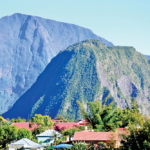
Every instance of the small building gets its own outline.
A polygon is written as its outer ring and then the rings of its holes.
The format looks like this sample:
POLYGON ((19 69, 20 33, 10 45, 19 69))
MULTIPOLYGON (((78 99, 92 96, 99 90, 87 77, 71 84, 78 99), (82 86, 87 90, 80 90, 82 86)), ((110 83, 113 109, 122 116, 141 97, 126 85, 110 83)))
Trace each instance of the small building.
POLYGON ((21 128, 26 128, 26 129, 31 131, 38 127, 37 123, 23 122, 18 122, 14 123, 10 126, 17 126, 18 130, 21 128), (31 126, 29 125, 32 124, 31 126))
POLYGON ((86 130, 87 130, 88 122, 85 120, 80 120, 76 122, 79 126, 83 126, 85 129, 86 130))
POLYGON ((75 122, 78 123, 80 126, 80 124, 83 125, 87 125, 88 124, 86 120, 79 120, 75 122))
POLYGON ((57 134, 58 139, 59 138, 63 137, 61 136, 63 135, 58 132, 52 129, 50 129, 40 134, 36 135, 37 139, 38 139, 38 143, 42 142, 41 143, 42 145, 47 146, 47 144, 50 145, 55 142, 54 134, 57 134))
POLYGON ((43 150, 44 148, 44 146, 34 142, 26 138, 24 138, 8 145, 8 150, 15 150, 17 149, 22 150, 20 149, 25 150, 43 150))
POLYGON ((74 142, 84 142, 88 144, 89 143, 98 144, 99 142, 103 142, 107 144, 111 142, 112 140, 114 143, 114 147, 117 148, 120 146, 120 141, 121 141, 118 133, 114 132, 94 132, 87 130, 79 132, 75 132, 73 139, 74 142))

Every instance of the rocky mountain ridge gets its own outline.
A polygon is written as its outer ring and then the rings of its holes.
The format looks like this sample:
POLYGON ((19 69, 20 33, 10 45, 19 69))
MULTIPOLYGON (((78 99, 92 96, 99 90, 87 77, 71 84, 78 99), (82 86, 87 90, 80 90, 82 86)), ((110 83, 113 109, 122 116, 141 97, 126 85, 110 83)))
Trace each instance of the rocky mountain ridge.
POLYGON ((0 19, 0 58, 1 56, 0 65, 0 114, 1 114, 11 108, 18 98, 33 85, 37 78, 42 72, 50 61, 54 57, 62 50, 67 48, 70 45, 83 40, 88 39, 97 39, 109 46, 113 45, 112 43, 96 35, 90 30, 76 25, 64 23, 38 17, 28 15, 18 14, 13 15, 4 17, 0 19))

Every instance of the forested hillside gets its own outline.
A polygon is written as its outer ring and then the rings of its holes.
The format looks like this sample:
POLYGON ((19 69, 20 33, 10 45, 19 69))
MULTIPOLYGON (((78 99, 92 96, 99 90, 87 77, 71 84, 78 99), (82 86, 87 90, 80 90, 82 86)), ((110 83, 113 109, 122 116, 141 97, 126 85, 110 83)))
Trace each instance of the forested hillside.
POLYGON ((60 114, 72 118, 76 119, 81 117, 80 115, 78 106, 76 102, 77 100, 81 102, 87 108, 87 102, 98 100, 103 101, 106 95, 111 91, 111 96, 108 101, 109 104, 114 98, 119 107, 123 108, 127 106, 131 107, 130 106, 132 97, 134 97, 140 106, 140 109, 143 114, 149 114, 150 108, 150 102, 149 104, 150 96, 150 65, 146 57, 138 52, 132 47, 123 47, 119 46, 115 47, 107 47, 98 40, 86 40, 70 46, 65 50, 61 52, 51 61, 43 72, 38 78, 34 85, 20 98, 17 101, 13 107, 6 113, 2 116, 10 118, 20 116, 23 118, 27 118, 29 113, 31 118, 35 113, 45 114, 49 115, 53 118, 60 114))

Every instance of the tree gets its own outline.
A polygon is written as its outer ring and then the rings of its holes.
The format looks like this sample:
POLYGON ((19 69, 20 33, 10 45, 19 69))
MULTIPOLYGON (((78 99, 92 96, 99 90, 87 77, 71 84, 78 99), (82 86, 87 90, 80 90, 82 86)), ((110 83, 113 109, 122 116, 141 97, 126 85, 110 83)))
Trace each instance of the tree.
POLYGON ((132 112, 138 112, 139 114, 139 106, 134 97, 133 97, 131 102, 132 104, 131 103, 131 108, 132 112))
POLYGON ((18 132, 18 139, 26 138, 31 139, 32 139, 32 132, 25 128, 20 128, 18 132))
POLYGON ((7 126, 2 126, 0 129, 0 145, 2 145, 2 147, 7 147, 5 146, 13 140, 16 140, 17 138, 18 128, 15 126, 11 126, 5 125, 7 126))
POLYGON ((127 107, 126 108, 122 110, 121 108, 118 108, 116 112, 114 113, 115 117, 116 122, 117 121, 120 120, 122 123, 123 124, 119 127, 125 127, 129 125, 129 124, 137 126, 138 125, 142 126, 145 121, 144 122, 144 118, 143 116, 140 112, 139 110, 139 106, 133 97, 132 100, 131 108, 127 107))
POLYGON ((95 129, 95 131, 109 131, 114 129, 118 126, 122 124, 121 120, 117 120, 115 119, 115 115, 114 115, 117 109, 117 104, 116 106, 113 100, 108 106, 106 105, 107 101, 108 97, 109 99, 110 93, 106 98, 104 103, 103 105, 97 100, 92 102, 88 102, 88 103, 90 110, 90 115, 83 106, 81 102, 77 101, 78 104, 80 108, 81 113, 87 122, 92 125, 93 129, 95 129))
POLYGON ((84 142, 77 142, 72 144, 74 145, 71 147, 71 150, 86 150, 87 148, 87 144, 84 142))
POLYGON ((13 124, 15 122, 15 118, 12 118, 11 121, 13 124))
POLYGON ((61 133, 65 136, 73 137, 75 132, 79 132, 84 130, 85 129, 81 127, 77 128, 79 127, 72 127, 74 128, 70 129, 69 128, 65 130, 62 130, 61 133))
POLYGON ((64 117, 62 117, 64 116, 58 115, 56 119, 62 119, 63 121, 64 117))
POLYGON ((60 134, 56 134, 58 133, 54 131, 52 136, 54 139, 54 145, 56 145, 56 140, 61 137, 58 135, 60 134))
POLYGON ((148 119, 144 122, 143 126, 139 127, 141 128, 137 128, 137 126, 136 126, 132 124, 132 125, 130 124, 128 129, 130 132, 130 134, 126 136, 125 135, 122 141, 123 147, 126 148, 130 147, 131 149, 148 150, 150 149, 150 133, 149 135, 150 131, 150 119, 148 119))
POLYGON ((26 122, 26 119, 23 119, 19 117, 17 119, 13 118, 12 117, 11 122, 26 122))
POLYGON ((115 119, 116 121, 120 121, 119 120, 122 122, 122 125, 116 127, 118 128, 121 127, 126 127, 130 124, 137 126, 138 125, 142 126, 144 122, 144 118, 142 114, 137 111, 133 111, 127 108, 126 107, 123 111, 121 108, 118 108, 116 112, 114 113, 115 119))
POLYGON ((35 116, 31 118, 31 122, 33 122, 30 124, 32 127, 32 123, 34 123, 35 121, 40 129, 40 132, 42 132, 49 129, 52 129, 53 127, 54 122, 51 120, 51 116, 50 118, 47 114, 47 116, 43 116, 40 114, 35 114, 35 116))
POLYGON ((42 133, 43 131, 41 128, 37 127, 36 128, 35 127, 33 131, 32 129, 32 133, 33 139, 36 139, 36 135, 42 133))
POLYGON ((1 128, 3 121, 4 123, 4 119, 1 115, 0 118, 0 126, 1 128))

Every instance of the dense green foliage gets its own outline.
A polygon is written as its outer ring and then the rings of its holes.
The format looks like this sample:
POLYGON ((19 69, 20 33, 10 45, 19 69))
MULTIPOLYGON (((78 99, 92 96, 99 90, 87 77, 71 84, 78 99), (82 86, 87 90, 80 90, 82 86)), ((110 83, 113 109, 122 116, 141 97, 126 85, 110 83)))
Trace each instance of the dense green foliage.
POLYGON ((81 127, 75 126, 77 127, 74 127, 71 129, 62 130, 61 133, 65 136, 73 137, 75 132, 79 132, 84 130, 84 127, 79 126, 81 127))
POLYGON ((23 119, 19 117, 17 119, 13 118, 11 120, 12 123, 17 122, 26 122, 26 119, 23 119))
MULTIPOLYGON (((71 147, 71 150, 77 150, 81 149, 82 150, 86 150, 87 148, 87 144, 84 142, 76 142, 78 143, 73 143, 73 147, 71 147)), ((90 149, 89 148, 89 150, 90 150, 90 149)))
POLYGON ((107 106, 106 104, 110 94, 106 97, 104 104, 101 104, 100 101, 97 100, 93 102, 88 102, 90 113, 86 111, 86 110, 80 102, 78 100, 77 102, 80 108, 81 113, 88 123, 88 124, 92 126, 93 129, 95 129, 95 131, 109 131, 113 130, 113 131, 117 128, 121 127, 125 127, 131 124, 134 125, 143 125, 144 121, 144 119, 141 113, 139 113, 139 106, 133 98, 132 101, 131 109, 127 108, 126 108, 123 110, 119 108, 117 108, 117 105, 114 105, 114 101, 113 101, 107 106))
POLYGON ((121 125, 122 126, 116 126, 119 127, 127 127, 127 126, 132 124, 133 125, 137 126, 140 125, 142 126, 144 122, 144 118, 142 114, 139 111, 139 106, 135 100, 134 97, 131 102, 132 102, 131 104, 131 108, 128 107, 124 109, 118 108, 114 114, 115 118, 116 121, 120 120, 122 122, 121 125))
POLYGON ((47 114, 47 116, 43 116, 40 114, 35 114, 35 116, 31 118, 31 122, 33 123, 29 124, 32 126, 33 125, 31 124, 36 122, 38 126, 41 130, 42 131, 43 130, 44 131, 50 129, 54 128, 53 127, 54 122, 51 120, 51 116, 50 118, 47 114))
POLYGON ((123 141, 122 139, 123 149, 128 149, 130 147, 131 150, 149 150, 150 148, 150 140, 149 136, 150 130, 150 119, 149 119, 147 120, 146 120, 144 124, 139 128, 135 127, 137 126, 132 125, 129 127, 130 135, 126 136, 124 136, 123 141))
MULTIPOLYGON (((106 102, 103 105, 97 100, 93 102, 89 102, 88 104, 90 109, 90 115, 83 106, 82 103, 81 104, 78 100, 77 102, 81 110, 81 112, 84 117, 89 124, 91 124, 92 128, 96 130, 94 131, 107 131, 114 130, 117 126, 122 125, 122 122, 120 120, 116 121, 116 116, 114 114, 117 108, 117 104, 115 107, 114 105, 114 101, 112 102, 107 106, 106 107, 106 102)), ((106 100, 107 102, 108 97, 107 96, 106 100)))
POLYGON ((2 124, 3 122, 4 124, 4 119, 1 115, 0 118, 0 128, 2 124))
POLYGON ((28 138, 28 139, 32 139, 32 132, 27 129, 23 128, 20 128, 18 131, 17 139, 28 138))
POLYGON ((12 126, 6 125, 1 127, 0 128, 0 144, 2 147, 6 147, 6 145, 12 141, 17 139, 18 128, 16 126, 12 126))

